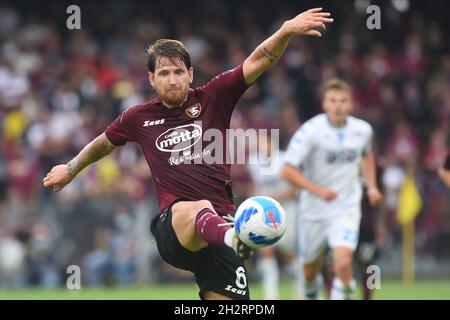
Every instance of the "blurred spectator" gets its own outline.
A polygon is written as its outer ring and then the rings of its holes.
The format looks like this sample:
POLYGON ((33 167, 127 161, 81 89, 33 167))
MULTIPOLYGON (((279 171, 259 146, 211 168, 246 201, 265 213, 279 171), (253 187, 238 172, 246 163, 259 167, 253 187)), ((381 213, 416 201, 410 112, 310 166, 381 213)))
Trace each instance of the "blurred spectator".
POLYGON ((22 287, 26 285, 24 277, 25 265, 25 260, 26 250, 22 243, 17 239, 13 237, 8 237, 0 235, 0 281, 4 286, 13 288, 22 287))
POLYGON ((118 285, 130 285, 133 281, 133 274, 135 267, 135 257, 136 247, 133 232, 133 219, 124 207, 119 207, 116 212, 114 219, 115 227, 110 239, 109 249, 111 254, 111 263, 112 273, 117 284, 118 285))
POLYGON ((86 271, 86 284, 89 286, 101 286, 105 284, 110 276, 110 258, 108 252, 108 247, 109 239, 110 235, 108 230, 103 228, 96 228, 95 230, 93 250, 87 253, 84 259, 83 265, 86 271))

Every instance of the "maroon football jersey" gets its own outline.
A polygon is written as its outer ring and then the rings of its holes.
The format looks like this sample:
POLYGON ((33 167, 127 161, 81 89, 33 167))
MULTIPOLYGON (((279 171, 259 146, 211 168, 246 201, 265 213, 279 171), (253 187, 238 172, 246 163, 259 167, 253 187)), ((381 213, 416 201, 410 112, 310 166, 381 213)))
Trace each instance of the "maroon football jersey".
POLYGON ((198 162, 204 157, 218 152, 225 157, 226 153, 226 141, 224 137, 221 149, 215 148, 207 149, 211 144, 206 137, 204 142, 203 136, 208 129, 219 132, 225 137, 230 124, 231 115, 238 100, 249 86, 244 82, 242 64, 232 70, 222 73, 214 78, 204 86, 189 90, 187 100, 182 106, 170 109, 165 106, 159 97, 140 105, 130 107, 120 115, 106 128, 105 133, 110 142, 117 146, 122 145, 129 141, 137 142, 141 147, 150 168, 161 210, 165 209, 174 200, 178 198, 187 198, 191 200, 200 200, 205 199, 211 201, 216 211, 222 214, 233 212, 235 208, 232 198, 230 178, 230 165, 224 162, 209 164, 204 161, 198 162))

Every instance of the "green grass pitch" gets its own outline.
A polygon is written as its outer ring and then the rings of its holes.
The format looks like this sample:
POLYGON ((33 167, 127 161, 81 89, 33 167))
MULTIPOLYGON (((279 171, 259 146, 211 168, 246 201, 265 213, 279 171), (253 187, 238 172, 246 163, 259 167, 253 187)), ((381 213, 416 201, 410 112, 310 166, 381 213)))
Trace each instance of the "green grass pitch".
MULTIPOLYGON (((180 284, 173 284, 129 287, 123 288, 92 288, 82 287, 81 290, 69 290, 64 288, 58 289, 42 289, 38 288, 24 289, 0 289, 0 300, 10 299, 19 300, 70 300, 75 299, 98 300, 182 300, 198 300, 198 291, 195 283, 184 283, 180 284)), ((405 285, 398 281, 384 280, 381 284, 381 289, 374 290, 374 299, 386 300, 395 299, 403 300, 414 299, 426 300, 427 299, 433 300, 450 299, 450 280, 436 281, 419 281, 410 285, 405 285)), ((293 299, 293 289, 289 282, 283 282, 280 289, 280 299, 287 300, 293 299)), ((251 297, 253 299, 258 300, 263 298, 261 287, 259 283, 250 283, 251 297)), ((359 298, 361 294, 359 289, 357 296, 359 298)))

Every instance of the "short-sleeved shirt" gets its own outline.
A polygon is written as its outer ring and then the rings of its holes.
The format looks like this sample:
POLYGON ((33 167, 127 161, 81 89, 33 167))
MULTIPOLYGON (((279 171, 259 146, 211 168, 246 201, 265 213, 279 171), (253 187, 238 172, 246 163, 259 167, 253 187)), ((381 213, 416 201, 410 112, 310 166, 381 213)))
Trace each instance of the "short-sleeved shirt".
POLYGON ((241 64, 237 67, 221 74, 209 81, 206 85, 189 90, 187 99, 181 106, 173 108, 167 108, 159 98, 129 108, 117 117, 105 130, 106 137, 114 145, 119 146, 131 141, 138 143, 142 149, 151 172, 161 210, 166 209, 173 200, 180 198, 186 198, 192 200, 201 200, 205 199, 211 201, 216 211, 223 214, 233 212, 235 208, 232 198, 230 174, 230 164, 225 163, 227 149, 226 144, 226 130, 230 125, 231 115, 238 100, 249 86, 245 83, 241 64), (220 133, 223 138, 221 147, 217 147, 217 143, 211 146, 214 139, 220 133), (222 163, 211 163, 211 159, 217 159, 222 156, 222 163), (208 156, 209 162, 202 161, 208 156))
POLYGON ((306 190, 302 190, 300 194, 300 213, 304 218, 313 219, 322 219, 337 213, 345 213, 351 211, 350 209, 360 206, 362 191, 360 179, 360 167, 361 157, 371 151, 373 131, 371 125, 363 120, 348 116, 344 127, 335 127, 330 124, 326 114, 320 114, 304 123, 293 136, 288 147, 286 159, 287 163, 302 170, 303 175, 309 180, 322 187, 331 189, 337 193, 337 198, 332 201, 328 202, 306 190))

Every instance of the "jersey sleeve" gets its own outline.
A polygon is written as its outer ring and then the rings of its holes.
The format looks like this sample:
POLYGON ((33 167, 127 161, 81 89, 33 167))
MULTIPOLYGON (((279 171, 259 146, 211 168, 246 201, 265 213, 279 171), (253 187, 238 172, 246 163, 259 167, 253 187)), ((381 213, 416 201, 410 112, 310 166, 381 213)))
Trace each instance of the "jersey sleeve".
POLYGON ((223 108, 226 114, 230 117, 239 99, 249 87, 245 82, 243 72, 243 64, 240 65, 230 70, 223 72, 212 79, 205 85, 202 88, 206 96, 212 97, 216 98, 220 108, 223 108))
POLYGON ((104 132, 109 141, 116 146, 120 146, 123 145, 129 141, 135 141, 133 132, 137 129, 133 127, 133 112, 129 108, 124 111, 106 128, 104 132))
POLYGON ((286 151, 284 162, 293 166, 298 167, 302 165, 307 155, 313 150, 315 142, 314 127, 308 122, 304 124, 296 131, 291 140, 286 151))
POLYGON ((367 139, 362 151, 362 154, 365 155, 370 154, 368 153, 372 152, 373 136, 373 130, 371 126, 369 124, 368 126, 367 135, 367 139))

